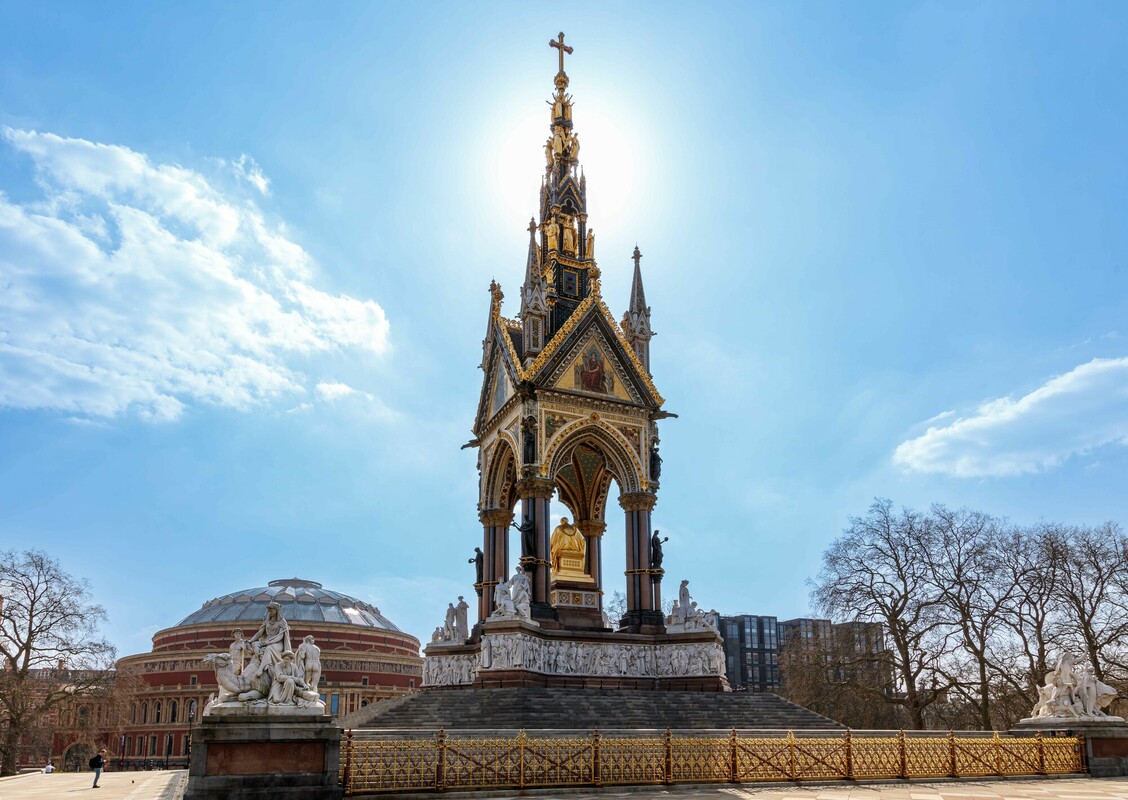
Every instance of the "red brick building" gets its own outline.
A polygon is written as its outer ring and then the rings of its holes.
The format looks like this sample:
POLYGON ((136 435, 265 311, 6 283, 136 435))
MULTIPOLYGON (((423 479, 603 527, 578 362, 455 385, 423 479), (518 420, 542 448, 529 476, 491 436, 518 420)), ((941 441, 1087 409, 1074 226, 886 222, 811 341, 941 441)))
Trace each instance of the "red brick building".
POLYGON ((271 581, 267 586, 236 591, 209 601, 176 625, 154 634, 152 652, 121 658, 117 670, 137 672, 143 687, 128 708, 123 730, 111 751, 111 759, 129 762, 152 760, 182 762, 187 752, 189 733, 216 687, 214 672, 201 662, 208 653, 226 651, 237 628, 249 639, 265 619, 268 602, 278 602, 289 625, 292 645, 295 649, 306 635, 313 635, 321 652, 322 674, 318 688, 329 712, 338 717, 378 701, 403 694, 421 685, 420 641, 402 631, 373 606, 348 595, 325 589, 317 582, 295 579, 271 581))

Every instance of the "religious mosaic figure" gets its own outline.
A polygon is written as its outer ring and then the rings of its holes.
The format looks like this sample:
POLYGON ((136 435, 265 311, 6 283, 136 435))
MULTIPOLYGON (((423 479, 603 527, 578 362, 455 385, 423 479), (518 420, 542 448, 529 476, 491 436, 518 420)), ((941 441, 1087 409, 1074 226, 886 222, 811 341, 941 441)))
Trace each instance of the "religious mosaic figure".
POLYGON ((570 524, 568 517, 563 517, 560 523, 553 532, 550 539, 550 557, 552 570, 557 572, 566 571, 576 571, 565 568, 562 562, 564 558, 577 559, 582 566, 585 553, 585 539, 575 526, 570 524))
POLYGON ((612 372, 606 368, 603 355, 597 347, 593 346, 583 354, 580 362, 576 364, 574 379, 575 385, 582 390, 607 394, 613 393, 614 387, 614 377, 612 372))

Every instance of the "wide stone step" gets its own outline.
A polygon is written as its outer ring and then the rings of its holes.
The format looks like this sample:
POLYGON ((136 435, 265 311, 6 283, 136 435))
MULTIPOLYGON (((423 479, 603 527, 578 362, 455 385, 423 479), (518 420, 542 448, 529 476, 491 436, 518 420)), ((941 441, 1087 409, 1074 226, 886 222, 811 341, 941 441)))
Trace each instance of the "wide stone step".
POLYGON ((494 689, 422 690, 391 704, 378 703, 351 715, 345 722, 348 727, 406 730, 425 729, 596 729, 713 729, 738 728, 783 729, 821 729, 842 728, 838 723, 772 694, 525 688, 494 689))

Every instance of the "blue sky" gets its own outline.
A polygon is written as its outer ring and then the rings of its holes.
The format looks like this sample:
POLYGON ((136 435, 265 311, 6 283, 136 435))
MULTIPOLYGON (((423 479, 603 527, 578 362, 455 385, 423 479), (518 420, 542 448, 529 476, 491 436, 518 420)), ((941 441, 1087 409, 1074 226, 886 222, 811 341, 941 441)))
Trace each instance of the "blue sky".
MULTIPOLYGON (((1020 522, 1128 520, 1128 290, 1123 202, 1128 190, 1122 44, 1128 13, 1121 3, 571 4, 564 16, 543 4, 6 4, 0 7, 0 547, 42 547, 90 584, 109 612, 108 634, 123 654, 148 649, 150 637, 218 594, 297 574, 373 602, 405 629, 423 638, 458 593, 471 594, 469 556, 480 539, 473 451, 464 451, 480 385, 480 347, 492 277, 503 285, 513 315, 539 179, 555 56, 546 43, 562 28, 575 51, 568 65, 606 300, 620 314, 629 295, 630 251, 638 241, 655 331, 651 368, 675 420, 662 423, 663 483, 654 524, 670 535, 665 562, 672 579, 689 578, 696 600, 721 611, 801 616, 823 547, 878 495, 906 505, 968 505, 1020 522)), ((605 543, 608 591, 623 583, 615 517, 605 543)))

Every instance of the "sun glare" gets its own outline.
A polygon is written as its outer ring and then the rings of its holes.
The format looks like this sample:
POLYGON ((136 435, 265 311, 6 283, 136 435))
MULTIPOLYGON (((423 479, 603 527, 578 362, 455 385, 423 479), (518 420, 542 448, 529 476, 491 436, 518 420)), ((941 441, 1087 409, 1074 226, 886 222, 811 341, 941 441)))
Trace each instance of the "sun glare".
MULTIPOLYGON (((619 222, 625 210, 630 207, 636 185, 636 154, 631 137, 593 103, 584 104, 576 99, 575 130, 581 142, 579 160, 587 179, 589 225, 598 232, 601 226, 611 226, 619 222)), ((530 216, 537 216, 540 182, 545 170, 544 144, 549 135, 549 113, 546 107, 508 121, 502 129, 502 135, 494 139, 494 190, 499 212, 504 219, 523 226, 530 216)))

